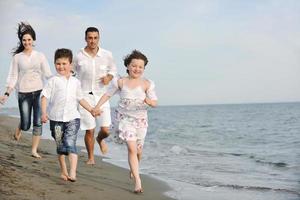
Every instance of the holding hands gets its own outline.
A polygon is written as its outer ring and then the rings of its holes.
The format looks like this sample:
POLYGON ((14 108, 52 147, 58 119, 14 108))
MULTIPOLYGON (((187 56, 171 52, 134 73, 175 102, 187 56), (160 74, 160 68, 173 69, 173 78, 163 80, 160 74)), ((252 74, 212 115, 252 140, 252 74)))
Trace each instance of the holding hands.
POLYGON ((42 113, 41 119, 42 123, 46 123, 48 120, 48 115, 46 113, 42 113))
MULTIPOLYGON (((89 111, 93 117, 95 117, 100 116, 103 111, 100 111, 102 110, 96 108, 96 107, 93 108, 89 110, 89 111)), ((42 113, 41 118, 42 123, 47 123, 48 119, 49 119, 47 113, 42 113)))
POLYGON ((100 116, 103 111, 102 111, 96 107, 92 108, 94 109, 91 109, 90 113, 91 113, 93 117, 95 117, 100 116))

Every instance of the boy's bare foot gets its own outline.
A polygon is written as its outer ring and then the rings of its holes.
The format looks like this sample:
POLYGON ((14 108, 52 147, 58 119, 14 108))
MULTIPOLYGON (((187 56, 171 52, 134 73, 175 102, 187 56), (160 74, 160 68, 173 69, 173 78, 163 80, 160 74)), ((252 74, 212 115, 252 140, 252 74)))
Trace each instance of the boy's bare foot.
POLYGON ((76 180, 76 177, 73 177, 69 176, 68 175, 67 180, 72 182, 76 182, 77 178, 76 180))
POLYGON ((85 164, 90 165, 95 165, 95 161, 93 160, 89 160, 85 162, 87 163, 85 164))
POLYGON ((102 140, 98 137, 96 137, 96 141, 97 141, 100 147, 100 149, 103 155, 107 153, 108 151, 108 147, 104 140, 102 138, 102 140))
POLYGON ((32 152, 32 157, 37 158, 41 158, 41 156, 36 152, 32 152))
POLYGON ((68 181, 68 175, 62 174, 60 175, 62 176, 60 176, 62 180, 67 181, 68 181))

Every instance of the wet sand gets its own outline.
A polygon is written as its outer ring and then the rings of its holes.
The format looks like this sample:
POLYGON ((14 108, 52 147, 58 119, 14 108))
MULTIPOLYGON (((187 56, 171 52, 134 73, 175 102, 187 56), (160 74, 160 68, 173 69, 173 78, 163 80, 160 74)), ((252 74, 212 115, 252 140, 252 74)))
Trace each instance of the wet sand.
POLYGON ((166 191, 170 189, 166 184, 158 180, 152 178, 148 176, 142 175, 144 194, 133 194, 134 183, 129 177, 129 171, 125 169, 103 162, 101 158, 97 158, 97 164, 93 166, 86 165, 87 155, 84 153, 79 153, 79 157, 76 182, 64 181, 60 179, 60 170, 58 164, 55 148, 55 144, 53 140, 42 140, 39 148, 39 152, 43 159, 36 159, 31 156, 31 134, 23 133, 19 142, 13 140, 13 136, 14 130, 18 123, 18 119, 5 116, 0 116, 0 199, 18 200, 23 199, 33 200, 38 199, 56 200, 61 199, 79 200, 92 199, 115 200, 167 200, 172 199, 162 194, 166 191))

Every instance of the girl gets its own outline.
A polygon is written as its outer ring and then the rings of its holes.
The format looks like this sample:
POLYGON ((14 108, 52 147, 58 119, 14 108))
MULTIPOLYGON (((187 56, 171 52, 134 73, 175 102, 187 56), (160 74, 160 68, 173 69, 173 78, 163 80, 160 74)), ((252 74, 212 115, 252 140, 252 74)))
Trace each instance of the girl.
POLYGON ((126 141, 128 150, 128 160, 131 172, 130 175, 133 176, 135 183, 134 193, 142 193, 143 191, 139 171, 139 162, 141 159, 143 146, 148 124, 147 113, 147 106, 155 107, 157 104, 157 97, 154 90, 154 83, 151 81, 143 78, 144 69, 148 62, 147 57, 135 49, 131 54, 127 55, 124 60, 124 64, 127 68, 128 76, 118 79, 116 83, 111 85, 110 89, 108 91, 98 102, 93 111, 98 114, 101 112, 100 107, 113 95, 118 91, 120 95, 120 99, 116 111, 116 124, 114 125, 119 136, 122 140, 126 141))
POLYGON ((18 142, 21 136, 21 130, 25 131, 29 130, 31 123, 31 115, 33 112, 32 151, 32 156, 36 158, 42 158, 37 152, 37 150, 42 132, 40 104, 40 94, 43 87, 43 78, 49 78, 52 74, 47 60, 43 53, 33 50, 33 43, 36 39, 35 30, 28 24, 21 22, 18 28, 18 37, 20 41, 13 53, 13 59, 10 68, 7 80, 7 89, 3 96, 0 96, 0 103, 4 104, 15 87, 18 92, 18 101, 20 116, 20 123, 15 132, 14 137, 18 142))

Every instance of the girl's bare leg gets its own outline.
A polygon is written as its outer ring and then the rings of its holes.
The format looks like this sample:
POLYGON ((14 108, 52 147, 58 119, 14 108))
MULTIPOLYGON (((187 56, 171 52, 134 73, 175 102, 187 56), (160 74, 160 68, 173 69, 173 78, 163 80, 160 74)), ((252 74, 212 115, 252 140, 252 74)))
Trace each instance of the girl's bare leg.
MULTIPOLYGON (((142 145, 138 144, 137 147, 137 158, 139 163, 140 163, 142 156, 142 145)), ((133 175, 130 169, 130 175, 129 176, 131 180, 133 177, 133 175)))
POLYGON ((139 144, 137 146, 137 156, 139 163, 141 161, 142 155, 142 146, 143 145, 139 144))
POLYGON ((135 141, 129 141, 127 142, 128 154, 128 160, 131 172, 132 172, 135 182, 135 187, 134 192, 138 192, 142 191, 141 178, 140 180, 139 169, 139 162, 137 154, 137 145, 135 141))

